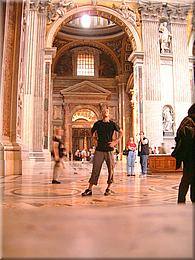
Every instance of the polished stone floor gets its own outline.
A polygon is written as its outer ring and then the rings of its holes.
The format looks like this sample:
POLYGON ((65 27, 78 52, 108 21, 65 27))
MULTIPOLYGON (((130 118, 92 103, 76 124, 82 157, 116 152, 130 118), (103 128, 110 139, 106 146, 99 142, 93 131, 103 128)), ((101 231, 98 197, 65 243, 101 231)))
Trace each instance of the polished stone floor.
POLYGON ((115 169, 115 181, 112 187, 112 193, 109 197, 103 195, 106 186, 107 172, 104 164, 98 186, 93 187, 93 197, 81 197, 81 192, 87 187, 92 165, 88 162, 66 162, 64 172, 60 177, 61 184, 51 184, 53 163, 23 163, 23 175, 1 177, 1 184, 3 197, 2 206, 3 219, 2 223, 3 239, 3 257, 29 257, 33 258, 40 257, 48 258, 65 257, 77 258, 98 257, 104 258, 125 257, 133 259, 138 257, 151 259, 175 257, 193 259, 193 207, 188 197, 186 205, 176 205, 179 180, 182 176, 176 174, 172 175, 164 174, 149 175, 145 178, 139 178, 139 163, 136 164, 136 177, 126 177, 126 162, 117 162, 115 169))

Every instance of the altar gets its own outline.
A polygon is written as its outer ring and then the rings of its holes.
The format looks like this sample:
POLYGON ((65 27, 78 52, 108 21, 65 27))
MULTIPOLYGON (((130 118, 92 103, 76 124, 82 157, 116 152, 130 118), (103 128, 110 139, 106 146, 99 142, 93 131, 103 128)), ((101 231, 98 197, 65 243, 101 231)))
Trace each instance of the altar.
POLYGON ((148 170, 149 174, 164 173, 179 173, 179 175, 182 171, 182 168, 176 170, 176 162, 175 158, 174 158, 169 154, 151 154, 150 156, 149 154, 148 166, 148 170))

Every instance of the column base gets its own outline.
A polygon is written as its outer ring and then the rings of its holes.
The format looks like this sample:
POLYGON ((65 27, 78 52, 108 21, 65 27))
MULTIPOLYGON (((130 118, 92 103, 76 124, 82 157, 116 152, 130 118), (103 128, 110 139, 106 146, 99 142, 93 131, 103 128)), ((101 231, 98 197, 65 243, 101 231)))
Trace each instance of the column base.
POLYGON ((22 173, 22 165, 21 154, 21 150, 20 146, 16 143, 8 143, 4 144, 0 144, 0 174, 1 176, 12 175, 21 175, 22 173))
POLYGON ((47 161, 51 161, 51 155, 49 151, 48 150, 44 150, 41 152, 29 152, 29 156, 28 156, 30 161, 38 161, 36 162, 41 161, 39 162, 47 161))
POLYGON ((26 150, 22 150, 22 161, 29 161, 40 162, 49 161, 47 162, 51 161, 51 155, 50 151, 46 150, 45 150, 38 152, 32 152, 32 151, 30 152, 26 150))
POLYGON ((40 161, 45 161, 45 157, 43 152, 29 152, 29 160, 32 161, 39 161, 42 162, 40 161))

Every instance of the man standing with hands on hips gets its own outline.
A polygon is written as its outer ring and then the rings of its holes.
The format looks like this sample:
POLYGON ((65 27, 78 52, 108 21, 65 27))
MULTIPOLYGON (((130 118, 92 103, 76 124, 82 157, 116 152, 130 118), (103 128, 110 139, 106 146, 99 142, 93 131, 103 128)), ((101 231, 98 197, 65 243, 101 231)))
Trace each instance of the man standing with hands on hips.
POLYGON ((106 106, 102 111, 102 115, 103 119, 96 122, 94 124, 91 130, 91 131, 93 138, 97 139, 97 145, 93 161, 93 167, 91 176, 89 180, 89 185, 87 189, 82 193, 82 196, 91 196, 92 194, 92 189, 93 185, 97 185, 102 165, 105 159, 107 165, 108 171, 108 178, 107 183, 108 185, 106 189, 104 194, 105 196, 110 195, 111 191, 110 190, 110 185, 111 185, 113 181, 114 167, 114 156, 113 151, 115 146, 116 146, 123 134, 123 132, 116 123, 110 120, 110 116, 108 107, 106 106), (119 135, 117 139, 113 140, 113 135, 115 131, 119 133, 119 135))
POLYGON ((143 177, 147 176, 147 168, 149 152, 149 140, 144 136, 144 132, 141 131, 140 134, 140 140, 138 144, 138 156, 140 156, 141 171, 141 175, 139 176, 143 177))

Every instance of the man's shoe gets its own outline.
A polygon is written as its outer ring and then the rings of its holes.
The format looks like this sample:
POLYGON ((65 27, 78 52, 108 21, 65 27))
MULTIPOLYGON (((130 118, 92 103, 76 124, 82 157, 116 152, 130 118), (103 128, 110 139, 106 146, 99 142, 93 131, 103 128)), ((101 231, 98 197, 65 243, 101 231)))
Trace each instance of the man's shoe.
POLYGON ((61 182, 56 180, 52 180, 52 184, 60 184, 61 182))
POLYGON ((127 174, 127 176, 130 176, 130 174, 127 174))
POLYGON ((92 194, 92 190, 88 189, 86 189, 82 194, 82 196, 91 196, 92 194))
POLYGON ((104 195, 107 196, 111 194, 111 190, 107 188, 105 191, 104 195))

